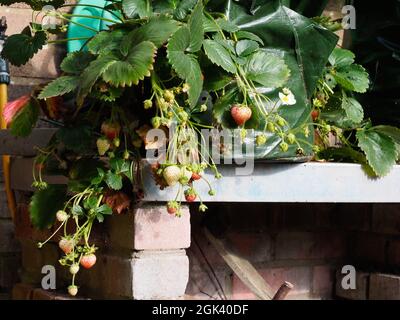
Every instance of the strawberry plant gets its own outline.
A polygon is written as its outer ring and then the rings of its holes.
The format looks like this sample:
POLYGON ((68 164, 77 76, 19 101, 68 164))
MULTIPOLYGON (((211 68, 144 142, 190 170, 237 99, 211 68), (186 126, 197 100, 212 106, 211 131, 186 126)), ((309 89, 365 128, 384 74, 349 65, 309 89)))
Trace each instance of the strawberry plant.
MULTIPOLYGON (((336 26, 323 18, 311 20, 301 14, 320 15, 326 1, 316 7, 292 0, 292 10, 277 0, 253 1, 151 0, 113 0, 104 10, 114 18, 90 17, 108 23, 106 28, 98 30, 78 23, 66 9, 80 6, 59 0, 49 1, 23 1, 37 11, 49 4, 64 10, 47 11, 43 15, 57 19, 57 25, 52 29, 45 28, 35 19, 19 34, 8 36, 1 55, 16 66, 23 65, 47 44, 58 44, 79 40, 85 42, 81 49, 67 54, 60 65, 62 73, 58 78, 33 90, 32 94, 7 105, 5 117, 12 133, 18 136, 28 136, 39 118, 52 124, 57 130, 47 146, 39 150, 32 169, 35 190, 30 207, 31 220, 36 227, 45 228, 57 224, 54 234, 40 246, 56 236, 63 255, 59 262, 70 270, 72 282, 67 291, 74 296, 79 292, 75 280, 81 269, 95 268, 97 248, 89 241, 94 223, 102 223, 107 216, 124 213, 144 196, 141 178, 142 160, 150 150, 156 152, 150 167, 156 184, 162 189, 176 188, 177 192, 166 205, 166 214, 180 216, 181 201, 199 202, 198 210, 203 213, 207 208, 195 186, 206 183, 210 197, 216 193, 203 174, 208 171, 221 178, 210 150, 201 146, 207 140, 201 129, 238 129, 242 144, 253 138, 255 159, 310 158, 316 150, 318 157, 331 158, 338 154, 356 159, 380 176, 386 173, 398 158, 398 128, 373 126, 363 119, 363 112, 353 93, 366 92, 369 82, 365 70, 354 62, 351 52, 335 49, 338 38, 331 30, 336 26), (93 35, 71 39, 64 36, 68 26, 76 24, 93 35), (49 184, 43 179, 44 173, 63 175, 69 179, 66 186, 49 184), (332 150, 325 141, 330 132, 337 133, 345 147, 332 150), (315 125, 320 141, 316 149, 312 132, 315 125), (348 131, 356 138, 357 148, 352 140, 347 135, 348 131), (153 138, 154 129, 163 134, 153 138)), ((217 139, 217 154, 222 157, 230 149, 217 139)), ((18 1, 0 0, 1 4, 8 5, 18 1)))

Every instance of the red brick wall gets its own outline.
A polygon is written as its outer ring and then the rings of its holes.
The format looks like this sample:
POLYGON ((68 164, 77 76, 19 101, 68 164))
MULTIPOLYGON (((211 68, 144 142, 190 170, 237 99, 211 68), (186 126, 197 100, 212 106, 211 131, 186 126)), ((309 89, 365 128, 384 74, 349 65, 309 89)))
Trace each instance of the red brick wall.
MULTIPOLYGON (((245 258, 252 262, 267 282, 276 290, 285 281, 293 282, 294 287, 287 299, 322 299, 335 297, 335 274, 343 265, 350 264, 354 265, 357 271, 376 271, 398 273, 400 268, 400 228, 398 228, 400 207, 396 205, 341 204, 229 204, 218 206, 213 206, 207 216, 213 216, 211 224, 218 220, 226 227, 226 235, 229 240, 245 258)), ((255 297, 247 287, 234 275, 202 233, 201 227, 205 220, 198 217, 192 221, 193 236, 202 248, 201 252, 193 243, 189 253, 191 260, 191 282, 186 293, 193 298, 220 298, 212 271, 208 269, 203 254, 212 266, 227 297, 234 299, 254 299, 255 297)))

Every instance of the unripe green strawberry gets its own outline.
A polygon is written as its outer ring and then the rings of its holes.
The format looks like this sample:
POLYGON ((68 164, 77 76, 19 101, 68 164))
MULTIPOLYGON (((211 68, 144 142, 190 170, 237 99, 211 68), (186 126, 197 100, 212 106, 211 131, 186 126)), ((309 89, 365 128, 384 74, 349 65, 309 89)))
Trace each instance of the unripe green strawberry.
POLYGON ((174 93, 170 90, 165 90, 163 96, 166 102, 170 103, 174 102, 175 98, 174 93))
POLYGON ((144 101, 144 109, 150 109, 153 105, 152 100, 148 99, 144 101))
POLYGON ((290 144, 294 144, 296 141, 296 137, 293 133, 289 133, 287 136, 287 140, 289 143, 290 144))
POLYGON ((205 212, 208 208, 206 205, 202 204, 200 204, 199 207, 199 212, 205 212))
POLYGON ((115 139, 114 137, 113 144, 117 149, 120 145, 120 140, 117 136, 115 139))
POLYGON ((188 184, 192 176, 192 171, 189 170, 185 167, 184 166, 181 170, 181 176, 179 180, 179 182, 183 185, 184 185, 188 184))
POLYGON ((178 115, 179 115, 179 116, 183 122, 187 121, 189 118, 189 114, 188 116, 187 112, 183 111, 180 111, 178 115))
POLYGON ((69 270, 72 275, 77 274, 79 272, 79 268, 80 269, 78 264, 73 264, 71 265, 69 270))
POLYGON ((166 167, 163 171, 163 175, 164 179, 169 186, 173 186, 178 182, 182 175, 181 170, 178 166, 177 166, 174 165, 166 167))
POLYGON ((276 131, 276 129, 274 123, 270 122, 269 121, 267 125, 267 129, 269 132, 273 132, 272 133, 276 131))
POLYGON ((61 210, 59 210, 58 212, 57 210, 56 217, 57 221, 62 222, 66 221, 68 219, 68 215, 65 211, 61 210))
POLYGON ((78 292, 78 287, 74 285, 70 285, 68 288, 68 293, 72 296, 76 296, 78 292))
POLYGON ((109 150, 111 146, 109 140, 103 137, 102 138, 98 138, 96 142, 97 147, 98 151, 98 153, 100 156, 104 156, 108 150, 109 150))
POLYGON ((161 121, 160 117, 154 117, 151 119, 151 123, 153 127, 154 128, 156 129, 160 127, 161 123, 161 121))
POLYGON ((265 144, 267 140, 267 137, 263 134, 259 135, 256 138, 256 142, 257 146, 261 146, 265 144))
POLYGON ((128 160, 130 156, 129 152, 126 150, 125 150, 123 154, 123 158, 124 160, 128 160))
POLYGON ((286 122, 282 117, 278 117, 277 120, 277 124, 282 127, 286 124, 286 122))
POLYGON ((310 130, 308 126, 307 125, 304 129, 304 133, 305 137, 309 137, 310 133, 310 130))
POLYGON ((286 142, 282 142, 280 145, 280 147, 283 152, 287 152, 289 147, 287 143, 286 142))

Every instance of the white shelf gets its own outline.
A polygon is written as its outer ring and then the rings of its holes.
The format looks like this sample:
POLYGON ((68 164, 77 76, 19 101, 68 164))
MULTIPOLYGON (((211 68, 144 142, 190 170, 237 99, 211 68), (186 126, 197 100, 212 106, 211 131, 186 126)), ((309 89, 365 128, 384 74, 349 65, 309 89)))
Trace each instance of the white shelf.
MULTIPOLYGON (((221 166, 220 171, 224 178, 217 181, 211 173, 205 175, 216 191, 216 196, 208 196, 208 187, 204 181, 195 182, 195 186, 205 202, 251 202, 316 203, 389 203, 400 202, 400 166, 395 166, 387 177, 372 179, 365 174, 360 165, 341 163, 323 163, 311 162, 298 164, 275 164, 257 163, 251 176, 235 176, 235 166, 221 166)), ((168 201, 175 197, 177 188, 162 190, 156 187, 150 173, 146 169, 144 179, 146 192, 144 200, 149 202, 168 201)))

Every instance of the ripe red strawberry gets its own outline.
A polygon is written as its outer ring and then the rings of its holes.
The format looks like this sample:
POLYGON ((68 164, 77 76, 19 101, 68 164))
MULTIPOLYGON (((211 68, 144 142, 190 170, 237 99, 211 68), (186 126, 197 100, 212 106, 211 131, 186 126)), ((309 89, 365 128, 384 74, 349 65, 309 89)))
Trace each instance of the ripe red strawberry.
POLYGON ((111 141, 112 141, 119 136, 121 129, 121 127, 119 123, 113 122, 103 122, 101 126, 101 132, 111 141))
POLYGON ((178 213, 179 205, 176 201, 169 201, 167 204, 167 212, 172 215, 176 214, 178 213))
POLYGON ((71 239, 62 238, 59 242, 59 246, 62 251, 66 254, 67 254, 71 253, 74 247, 74 241, 71 239))
POLYGON ((80 264, 86 269, 90 269, 96 263, 96 259, 97 259, 95 254, 91 253, 92 254, 87 254, 81 257, 80 264))
POLYGON ((194 189, 190 188, 190 189, 185 190, 185 198, 187 202, 194 202, 196 199, 197 195, 194 189))
POLYGON ((199 173, 193 172, 191 178, 193 181, 196 181, 201 179, 201 175, 199 173))
POLYGON ((246 121, 247 121, 251 118, 252 114, 252 113, 251 109, 247 106, 239 105, 233 105, 231 109, 231 115, 234 120, 238 126, 240 126, 244 125, 246 121))
POLYGON ((316 121, 318 118, 320 114, 319 110, 314 109, 311 113, 311 118, 312 116, 313 121, 316 121))
POLYGON ((167 206, 167 212, 172 215, 172 214, 176 214, 177 210, 177 208, 173 207, 167 206))

